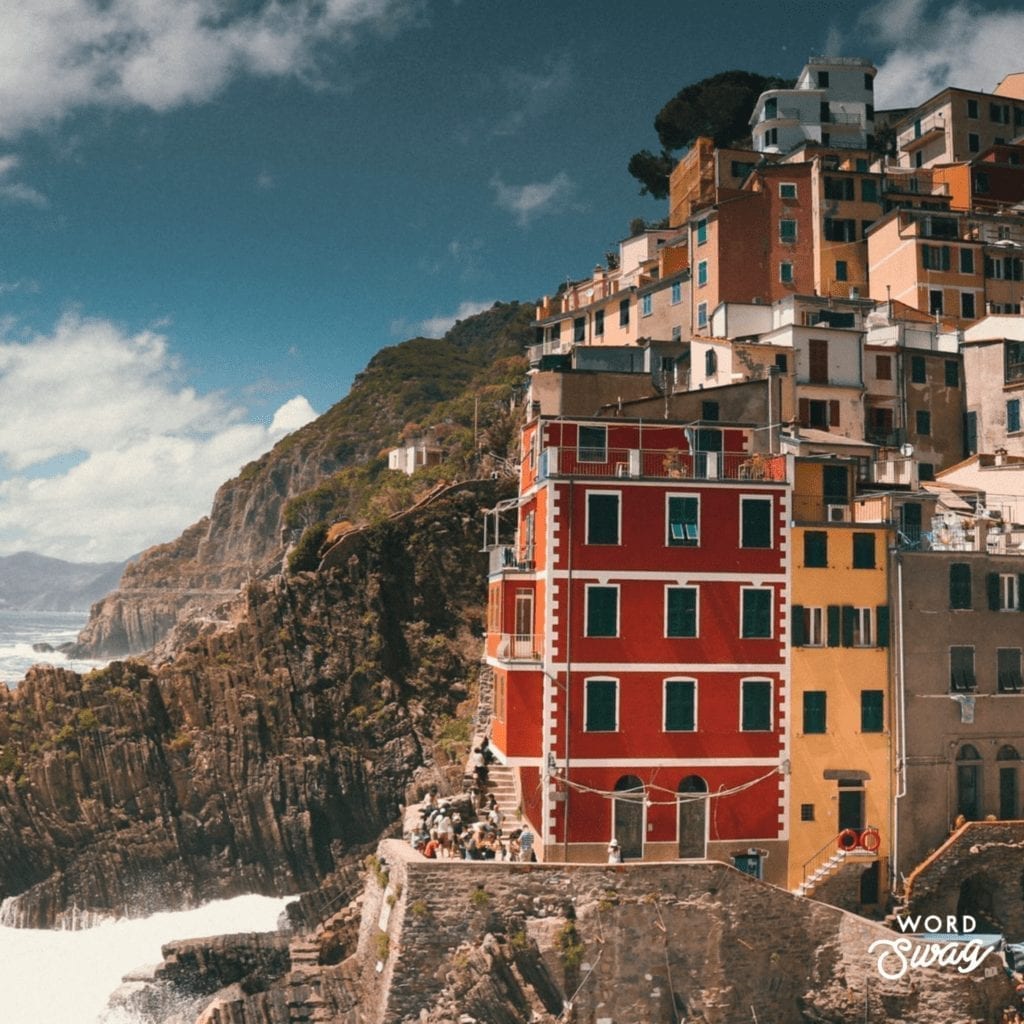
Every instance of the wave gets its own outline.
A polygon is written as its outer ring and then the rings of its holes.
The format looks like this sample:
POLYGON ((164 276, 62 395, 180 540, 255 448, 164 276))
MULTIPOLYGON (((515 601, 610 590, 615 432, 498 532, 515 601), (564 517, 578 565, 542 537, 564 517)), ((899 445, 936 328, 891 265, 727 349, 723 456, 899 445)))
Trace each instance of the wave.
POLYGON ((29 668, 37 664, 47 664, 80 672, 104 665, 104 661, 70 659, 59 649, 40 651, 35 649, 35 644, 46 644, 54 648, 69 642, 73 642, 84 625, 87 617, 84 613, 15 612, 2 610, 0 614, 0 682, 12 687, 22 680, 29 668))

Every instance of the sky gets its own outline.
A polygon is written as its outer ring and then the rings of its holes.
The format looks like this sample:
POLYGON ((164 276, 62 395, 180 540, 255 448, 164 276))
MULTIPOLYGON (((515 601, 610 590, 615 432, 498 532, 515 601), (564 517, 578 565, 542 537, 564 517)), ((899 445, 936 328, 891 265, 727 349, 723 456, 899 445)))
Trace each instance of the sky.
POLYGON ((632 217, 661 218, 667 205, 642 196, 626 169, 630 153, 657 146, 653 116, 680 87, 733 67, 794 78, 811 53, 867 57, 877 64, 876 107, 912 105, 948 85, 991 90, 1004 73, 1024 69, 1024 4, 903 1, 874 5, 843 0, 698 5, 681 0, 646 0, 634 6, 594 0, 0 0, 0 556, 25 549, 75 561, 120 560, 174 536, 209 510, 215 489, 247 462, 339 400, 376 350, 418 334, 438 337, 455 321, 500 301, 533 300, 586 273, 626 234, 632 217))

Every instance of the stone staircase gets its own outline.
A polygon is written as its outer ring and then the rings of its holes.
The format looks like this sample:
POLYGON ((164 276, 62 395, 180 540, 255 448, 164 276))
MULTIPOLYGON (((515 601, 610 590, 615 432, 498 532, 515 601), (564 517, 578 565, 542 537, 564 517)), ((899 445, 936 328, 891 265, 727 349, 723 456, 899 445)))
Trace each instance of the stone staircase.
POLYGON ((834 854, 813 871, 802 883, 793 890, 794 894, 801 896, 809 896, 821 884, 836 873, 845 863, 848 856, 847 851, 837 849, 834 854))
POLYGON ((525 826, 520 814, 520 803, 516 789, 513 769, 499 763, 494 763, 489 768, 486 794, 493 797, 504 816, 502 828, 503 833, 506 837, 511 831, 525 826))

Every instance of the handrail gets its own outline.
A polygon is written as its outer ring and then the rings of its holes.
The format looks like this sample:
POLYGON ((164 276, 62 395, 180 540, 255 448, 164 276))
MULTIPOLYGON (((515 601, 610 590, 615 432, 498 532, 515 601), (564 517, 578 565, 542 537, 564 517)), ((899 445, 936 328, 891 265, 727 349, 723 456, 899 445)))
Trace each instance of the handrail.
POLYGON ((878 843, 872 848, 865 843, 865 839, 869 834, 878 837, 879 831, 877 827, 870 824, 861 829, 843 829, 833 837, 804 863, 802 868, 804 885, 806 885, 809 877, 828 860, 838 852, 844 856, 856 850, 863 850, 872 854, 877 853, 878 843), (845 845, 844 838, 851 835, 854 840, 851 845, 845 845))

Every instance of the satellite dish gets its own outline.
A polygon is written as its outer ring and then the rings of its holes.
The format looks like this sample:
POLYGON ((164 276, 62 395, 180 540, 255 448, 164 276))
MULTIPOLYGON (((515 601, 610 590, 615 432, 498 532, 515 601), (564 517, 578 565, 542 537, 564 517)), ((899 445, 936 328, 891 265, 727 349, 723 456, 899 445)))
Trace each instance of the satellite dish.
POLYGON ((909 458, 914 454, 915 448, 911 443, 905 442, 900 448, 900 453, 904 458, 909 458))

